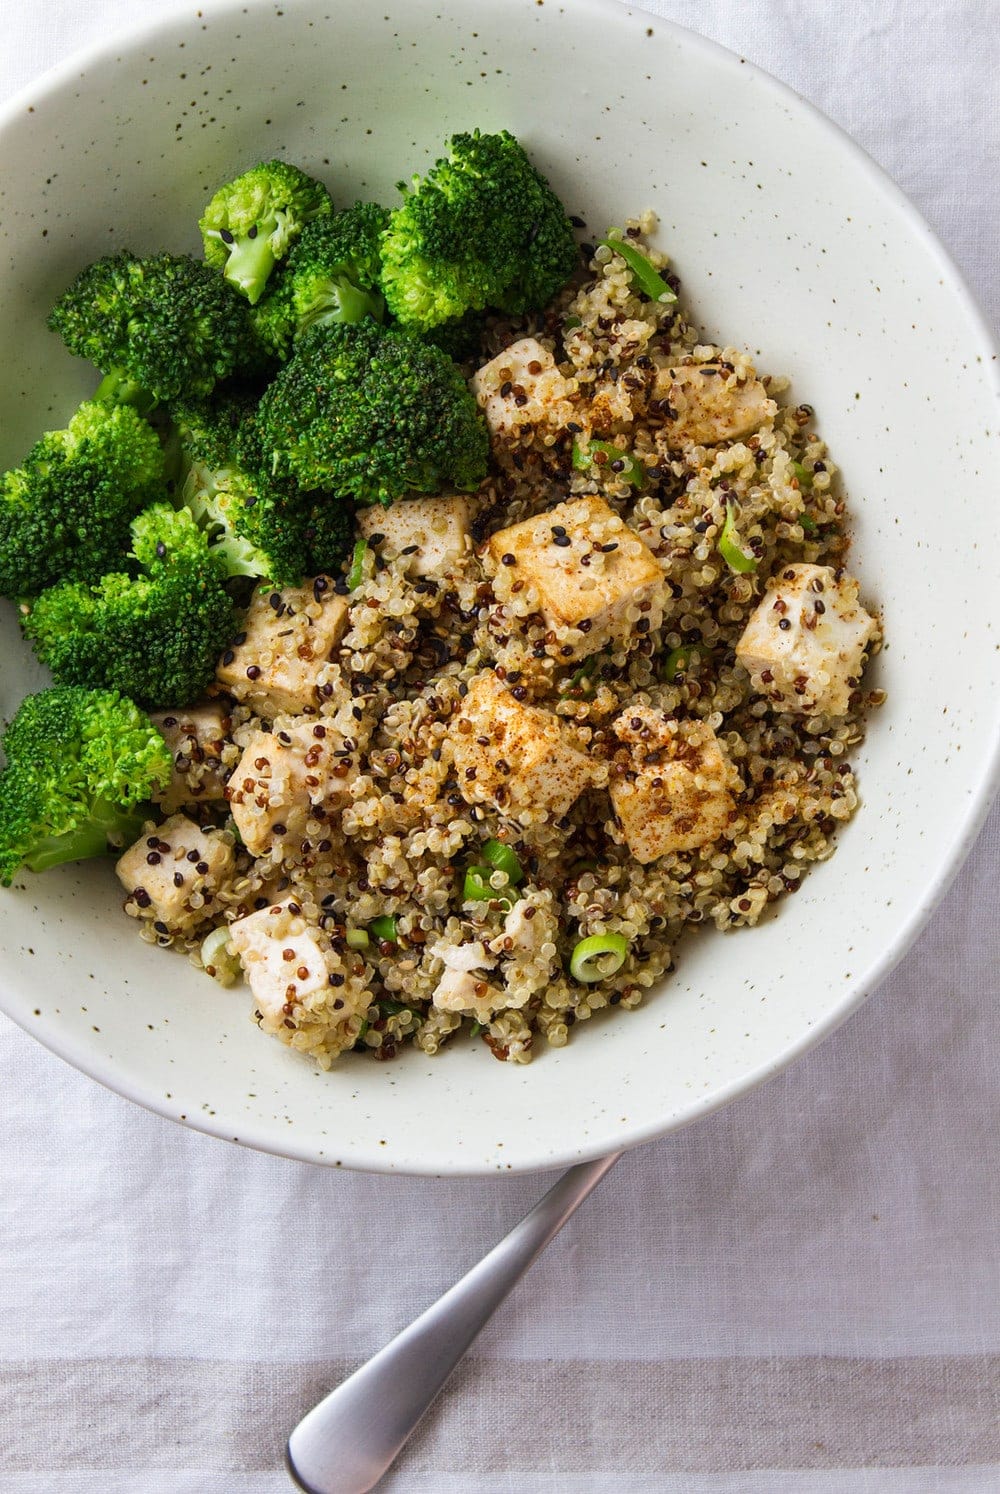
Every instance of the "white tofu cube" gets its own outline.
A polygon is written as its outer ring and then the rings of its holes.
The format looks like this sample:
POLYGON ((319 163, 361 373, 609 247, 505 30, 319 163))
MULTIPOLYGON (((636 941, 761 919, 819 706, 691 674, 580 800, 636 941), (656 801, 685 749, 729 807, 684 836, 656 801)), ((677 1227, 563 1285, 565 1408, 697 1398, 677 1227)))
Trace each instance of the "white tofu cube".
POLYGON ((432 1005, 442 1011, 471 1015, 481 1022, 488 1022, 494 1013, 505 1006, 505 998, 502 990, 487 980, 487 971, 495 965, 495 961, 480 941, 459 945, 450 945, 441 940, 431 952, 443 961, 444 968, 432 996, 432 1005))
POLYGON ((660 626, 666 587, 665 576, 649 548, 600 497, 590 495, 559 504, 549 511, 491 535, 487 549, 496 571, 493 590, 501 602, 511 597, 514 583, 528 583, 538 595, 541 612, 558 637, 554 648, 561 659, 582 658, 605 647, 610 641, 639 637, 660 626))
POLYGON ((324 669, 345 632, 348 619, 348 600, 334 592, 332 579, 321 575, 304 587, 279 590, 266 585, 255 590, 241 633, 222 657, 217 669, 217 679, 229 693, 269 721, 283 713, 296 714, 317 704, 317 688, 322 682, 324 669))
POLYGON ((666 401, 664 435, 669 448, 680 449, 690 445, 710 446, 738 440, 752 433, 777 415, 777 403, 769 397, 760 379, 734 372, 720 364, 709 362, 662 369, 658 371, 651 393, 651 401, 666 401))
POLYGON ((784 567, 770 582, 767 592, 751 616, 736 649, 737 659, 750 673, 753 688, 782 710, 803 714, 843 715, 849 708, 851 692, 860 682, 866 650, 879 633, 878 623, 858 601, 859 586, 854 578, 839 575, 830 567, 803 563, 784 567))
POLYGON ((226 770, 222 760, 231 725, 228 709, 219 701, 204 701, 188 708, 150 713, 150 719, 164 738, 173 758, 173 769, 170 781, 164 789, 152 796, 168 811, 186 804, 221 802, 225 799, 226 770))
POLYGON ((330 819, 350 798, 350 786, 358 772, 358 753, 345 751, 343 737, 332 727, 312 717, 275 724, 275 731, 258 731, 250 738, 226 788, 234 821, 246 847, 253 856, 294 854, 303 837, 308 818, 330 819))
POLYGON ((231 838, 218 829, 204 829, 182 814, 174 814, 158 826, 149 825, 139 840, 120 857, 115 870, 127 893, 126 912, 161 927, 159 932, 180 933, 193 929, 212 916, 215 896, 232 874, 235 862, 231 838))
POLYGON ((407 574, 419 577, 429 576, 441 578, 454 573, 471 551, 469 499, 459 493, 426 498, 408 498, 399 500, 386 507, 375 506, 359 509, 355 524, 360 535, 371 543, 374 537, 381 536, 376 545, 379 555, 397 564, 407 574))
POLYGON ((527 427, 550 424, 560 427, 573 418, 573 407, 568 403, 570 395, 575 392, 575 381, 568 381, 556 367, 553 355, 535 339, 528 337, 515 342, 478 370, 471 380, 471 386, 493 436, 511 437, 527 427))
POLYGON ((451 739, 459 790, 469 804, 488 802, 525 824, 561 818, 593 779, 592 761, 567 738, 557 717, 547 710, 517 701, 492 673, 482 673, 473 681, 455 723, 451 739))
POLYGON ((632 856, 644 865, 668 853, 693 849, 713 842, 723 835, 735 811, 732 789, 739 783, 711 728, 705 722, 672 720, 648 705, 636 704, 627 707, 611 724, 615 735, 631 749, 626 757, 618 754, 612 767, 610 793, 615 815, 632 856))
POLYGON ((337 1055, 355 1042, 371 998, 362 961, 335 949, 327 935, 306 920, 298 903, 289 898, 234 922, 229 931, 253 997, 262 1029, 317 1059, 326 1068, 337 1055))

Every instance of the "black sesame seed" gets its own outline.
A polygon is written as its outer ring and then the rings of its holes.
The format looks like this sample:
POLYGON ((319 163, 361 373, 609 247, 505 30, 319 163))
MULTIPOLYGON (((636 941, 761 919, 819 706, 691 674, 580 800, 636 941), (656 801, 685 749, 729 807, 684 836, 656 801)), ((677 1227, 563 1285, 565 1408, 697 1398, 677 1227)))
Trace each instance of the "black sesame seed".
POLYGON ((185 879, 180 872, 176 872, 173 877, 173 883, 176 888, 180 888, 184 886, 185 879))
POLYGON ((230 649, 225 651, 222 661, 224 665, 228 665, 232 664, 235 658, 234 652, 230 649))
POLYGON ((283 823, 277 822, 272 827, 272 833, 276 836, 284 836, 287 832, 287 828, 283 823))
POLYGON ((502 562, 506 567, 515 566, 517 563, 516 558, 513 554, 508 552, 502 556, 502 562))
POLYGON ((196 871, 202 876, 207 875, 209 868, 208 864, 203 861, 199 861, 196 865, 196 871))
POLYGON ((160 863, 161 859, 160 853, 156 851, 150 851, 147 855, 146 860, 149 865, 156 865, 160 863))
POLYGON ((248 231, 247 237, 251 240, 257 238, 258 228, 255 223, 248 231))
POLYGON ((568 535, 564 534, 553 534, 553 542, 556 546, 564 548, 571 546, 572 541, 568 535))
POLYGON ((231 231, 223 227, 220 231, 220 237, 225 244, 230 245, 234 243, 234 236, 231 231))
POLYGON ((779 620, 779 628, 782 630, 788 630, 792 627, 791 621, 787 618, 784 617, 779 620))
POLYGON ((155 548, 157 557, 161 559, 165 558, 167 551, 166 544, 162 541, 158 541, 155 548))
POLYGON ((611 542, 605 544, 600 547, 603 553, 607 554, 617 550, 619 546, 617 542, 611 542))
POLYGON ((200 854, 195 848, 187 853, 186 858, 189 862, 194 863, 198 862, 200 858, 200 854))

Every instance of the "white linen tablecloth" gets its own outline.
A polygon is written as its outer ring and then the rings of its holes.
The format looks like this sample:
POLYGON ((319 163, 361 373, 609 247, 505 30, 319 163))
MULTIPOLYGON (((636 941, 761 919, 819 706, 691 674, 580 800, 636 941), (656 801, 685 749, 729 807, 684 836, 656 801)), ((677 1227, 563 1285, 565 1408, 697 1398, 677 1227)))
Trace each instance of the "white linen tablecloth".
MULTIPOLYGON (((983 1494, 1000 1490, 1000 1031, 998 1025, 1000 813, 995 811, 969 861, 923 937, 881 991, 831 1040, 769 1085, 675 1137, 628 1156, 533 1270, 486 1332, 383 1488, 445 1494, 983 1494)), ((171 1125, 98 1088, 0 1018, 0 1490, 23 1494, 284 1494, 283 1436, 319 1394, 378 1347, 487 1249, 543 1191, 542 1178, 433 1181, 336 1173, 248 1152, 171 1125)), ((860 0, 852 7, 815 0, 652 0, 645 8, 694 27, 778 74, 844 125, 911 195, 954 254, 995 323, 1000 319, 1000 27, 995 0, 860 0)), ((156 0, 40 0, 5 10, 0 99, 81 45, 157 11, 156 0)))

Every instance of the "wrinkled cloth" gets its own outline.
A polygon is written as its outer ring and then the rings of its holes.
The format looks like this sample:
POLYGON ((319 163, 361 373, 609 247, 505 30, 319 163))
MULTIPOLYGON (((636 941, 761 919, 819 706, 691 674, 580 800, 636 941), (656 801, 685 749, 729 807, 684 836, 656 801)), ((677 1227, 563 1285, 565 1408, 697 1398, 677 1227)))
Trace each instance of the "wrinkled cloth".
MULTIPOLYGON (((427 1494, 976 1494, 1000 1489, 1000 1029, 995 1016, 1000 984, 1000 810, 995 810, 962 873, 916 946, 874 997, 834 1037, 768 1085, 681 1133, 628 1155, 545 1254, 487 1330, 381 1488, 427 1494)), ((235 1148, 150 1115, 75 1073, 0 1017, 0 1147, 5 1205, 0 1240, 0 1489, 16 1494, 284 1494, 283 1440, 299 1416, 484 1253, 544 1191, 543 1177, 429 1180, 336 1173, 235 1148)), ((1000 319, 1000 109, 1000 34, 993 5, 761 0, 651 0, 645 9, 692 26, 779 75, 846 127, 909 193, 951 250, 995 325, 1000 319)), ((156 0, 42 0, 6 14, 0 99, 73 50, 158 10, 156 0)))

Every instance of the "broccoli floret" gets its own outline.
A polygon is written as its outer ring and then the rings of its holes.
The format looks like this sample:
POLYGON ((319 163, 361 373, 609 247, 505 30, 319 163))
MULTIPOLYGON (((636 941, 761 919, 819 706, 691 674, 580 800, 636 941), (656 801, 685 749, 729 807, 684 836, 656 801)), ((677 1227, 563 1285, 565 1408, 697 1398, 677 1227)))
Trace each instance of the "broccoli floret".
POLYGON ((291 477, 305 489, 323 488, 360 504, 389 503, 410 491, 436 492, 447 485, 473 490, 486 474, 489 443, 486 423, 458 368, 443 352, 403 332, 367 321, 313 328, 300 339, 292 357, 265 392, 251 426, 253 441, 248 443, 241 432, 241 452, 249 468, 280 482, 291 477))
POLYGON ((239 369, 258 366, 261 355, 244 299, 207 265, 184 256, 162 254, 142 259, 125 249, 86 267, 57 301, 48 319, 49 327, 61 335, 70 352, 89 359, 107 376, 98 392, 107 402, 136 404, 148 410, 153 404, 183 395, 207 395, 217 382, 239 369))
POLYGON ((260 298, 275 264, 283 258, 306 223, 333 210, 328 188, 295 166, 278 160, 260 163, 222 187, 213 195, 200 222, 206 261, 218 270, 254 305, 260 298))
POLYGON ((440 324, 420 334, 422 340, 440 349, 457 363, 463 363, 475 360, 482 361, 483 355, 482 339, 487 323, 487 313, 479 311, 469 311, 457 320, 440 324))
POLYGON ((385 303, 378 286, 381 269, 380 241, 389 219, 389 211, 376 203, 360 202, 338 213, 318 218, 307 224, 272 280, 272 287, 251 313, 260 342, 283 361, 289 356, 294 340, 313 325, 358 321, 367 316, 379 322, 384 319, 385 303))
POLYGON ((415 176, 411 189, 400 183, 406 201, 392 213, 382 244, 382 287, 390 310, 401 325, 421 331, 491 305, 518 312, 542 306, 567 282, 580 260, 566 211, 509 132, 458 134, 450 141, 450 157, 438 160, 422 180, 415 176))
MULTIPOLYGON (((228 393, 221 398, 173 407, 176 429, 186 471, 180 487, 180 499, 207 535, 211 555, 224 567, 227 576, 264 577, 280 586, 299 584, 304 577, 336 569, 350 547, 353 536, 353 512, 350 506, 326 495, 301 491, 291 479, 280 482, 261 473, 252 478, 237 455, 237 436, 242 430, 244 450, 257 450, 253 416, 255 399, 242 393, 228 393)), ((261 466, 258 454, 253 467, 261 466)))
POLYGON ((61 579, 93 581, 120 562, 129 545, 129 523, 137 512, 163 493, 164 461, 157 433, 132 409, 88 402, 80 406, 65 429, 44 434, 19 467, 0 476, 0 596, 19 597, 34 594, 61 579))
POLYGON ((61 863, 93 857, 132 843, 141 832, 144 817, 138 807, 171 779, 171 750, 146 715, 130 700, 111 691, 56 686, 24 698, 2 739, 7 762, 0 778, 0 883, 7 887, 21 865, 36 873, 61 863))
POLYGON ((23 616, 23 627, 40 659, 49 666, 58 684, 125 690, 142 705, 165 707, 190 705, 213 678, 217 658, 236 631, 236 611, 224 584, 224 569, 212 558, 206 537, 189 512, 158 503, 143 511, 132 523, 132 553, 143 574, 110 573, 93 586, 66 581, 43 592, 23 616))

